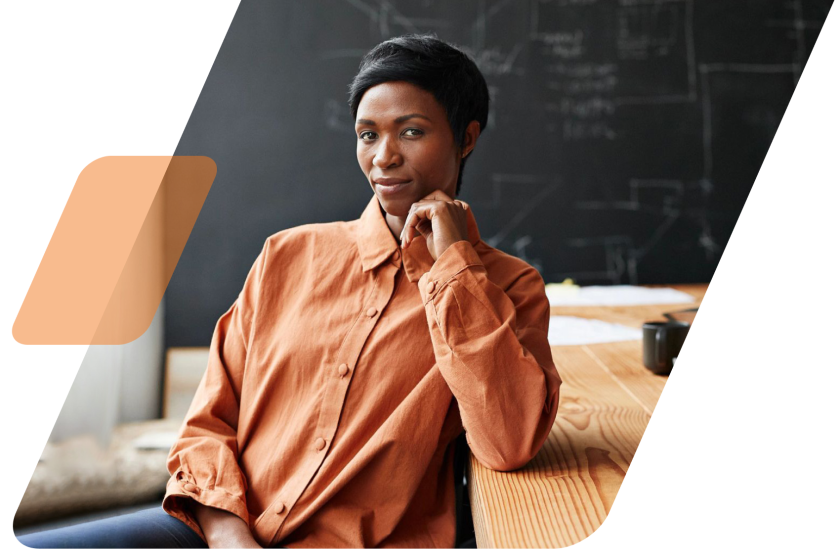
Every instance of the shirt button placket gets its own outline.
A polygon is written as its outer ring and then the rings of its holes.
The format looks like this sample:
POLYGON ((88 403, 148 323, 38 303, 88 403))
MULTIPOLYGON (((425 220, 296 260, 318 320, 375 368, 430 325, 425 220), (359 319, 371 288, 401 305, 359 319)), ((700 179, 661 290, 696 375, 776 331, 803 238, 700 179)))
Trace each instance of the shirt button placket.
MULTIPOLYGON (((339 383, 339 379, 349 379, 348 374, 353 370, 348 363, 344 361, 334 370, 337 374, 327 386, 322 401, 321 411, 315 433, 325 434, 327 438, 321 437, 316 438, 312 447, 314 451, 309 457, 308 464, 311 468, 311 475, 317 473, 327 454, 328 439, 334 437, 341 414, 341 410, 349 387, 349 383, 339 383)), ((383 267, 390 270, 385 273, 383 282, 379 283, 377 292, 370 302, 376 304, 367 308, 364 313, 373 321, 360 321, 355 324, 355 329, 348 334, 347 346, 340 349, 338 355, 354 364, 376 324, 376 318, 387 305, 393 295, 398 267, 383 267)), ((299 477, 304 483, 284 494, 285 503, 278 503, 274 510, 278 517, 272 543, 278 542, 282 537, 282 528, 288 517, 290 510, 304 492, 311 477, 299 477)))

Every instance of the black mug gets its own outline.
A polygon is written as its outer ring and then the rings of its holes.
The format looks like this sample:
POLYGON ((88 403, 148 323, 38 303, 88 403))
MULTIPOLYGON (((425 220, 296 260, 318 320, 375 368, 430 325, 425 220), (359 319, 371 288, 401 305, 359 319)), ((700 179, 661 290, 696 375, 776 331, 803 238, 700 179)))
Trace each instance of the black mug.
POLYGON ((643 361, 646 368, 656 374, 663 375, 670 374, 675 360, 684 342, 691 324, 680 321, 668 321, 666 322, 648 322, 643 325, 643 361))

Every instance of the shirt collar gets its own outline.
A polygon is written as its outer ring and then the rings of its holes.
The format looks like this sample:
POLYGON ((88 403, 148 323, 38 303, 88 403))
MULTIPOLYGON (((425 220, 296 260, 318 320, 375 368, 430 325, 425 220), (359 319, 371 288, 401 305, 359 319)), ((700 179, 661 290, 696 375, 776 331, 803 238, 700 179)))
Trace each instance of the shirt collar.
MULTIPOLYGON (((393 236, 382 212, 378 198, 374 194, 360 217, 357 235, 357 243, 364 271, 369 271, 391 259, 399 248, 397 241, 393 236)), ((417 282, 422 275, 430 269, 434 262, 424 243, 415 241, 403 253, 403 264, 410 282, 417 282)), ((468 239, 474 247, 481 239, 479 231, 471 209, 467 206, 467 225, 468 239)))

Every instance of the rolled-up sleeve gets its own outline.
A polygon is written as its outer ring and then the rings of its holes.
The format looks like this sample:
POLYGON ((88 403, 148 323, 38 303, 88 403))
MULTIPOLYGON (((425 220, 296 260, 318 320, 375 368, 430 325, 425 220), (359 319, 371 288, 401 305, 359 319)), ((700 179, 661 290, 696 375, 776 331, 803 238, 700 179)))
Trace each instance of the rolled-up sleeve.
POLYGON ((423 297, 437 364, 457 401, 470 448, 480 462, 491 469, 505 471, 521 468, 535 456, 547 438, 556 416, 561 381, 553 362, 547 336, 550 311, 543 280, 535 268, 529 267, 505 290, 492 283, 478 254, 468 241, 458 241, 443 252, 429 271, 420 278, 418 286, 423 297))
POLYGON ((238 464, 237 432, 241 389, 250 343, 254 313, 258 303, 262 272, 267 251, 267 243, 252 268, 236 301, 218 321, 212 338, 207 368, 188 411, 177 440, 170 451, 167 460, 167 467, 170 474, 163 503, 163 509, 189 526, 203 538, 203 533, 192 512, 192 501, 233 513, 248 523, 249 517, 246 502, 247 481, 238 464))

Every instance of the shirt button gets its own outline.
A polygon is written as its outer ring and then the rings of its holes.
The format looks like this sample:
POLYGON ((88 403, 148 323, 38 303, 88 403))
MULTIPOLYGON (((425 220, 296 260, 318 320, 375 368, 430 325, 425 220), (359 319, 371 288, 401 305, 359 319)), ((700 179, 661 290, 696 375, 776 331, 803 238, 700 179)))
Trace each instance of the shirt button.
POLYGON ((431 282, 427 284, 427 291, 429 294, 433 293, 436 288, 436 282, 431 282))
POLYGON ((317 438, 315 442, 315 446, 316 450, 321 450, 325 448, 326 442, 323 438, 317 438))
POLYGON ((377 314, 377 309, 373 307, 369 307, 366 313, 367 315, 368 316, 372 318, 373 317, 377 314))
POLYGON ((393 254, 392 259, 394 262, 399 261, 400 257, 400 253, 401 252, 397 251, 393 254))
POLYGON ((348 366, 346 364, 342 363, 339 367, 338 369, 338 373, 340 377, 342 377, 347 374, 349 370, 348 366))
POLYGON ((197 487, 193 484, 189 483, 184 483, 183 486, 184 491, 191 493, 193 493, 197 491, 197 487))
POLYGON ((286 510, 286 508, 285 504, 281 503, 278 507, 276 511, 276 512, 278 515, 282 515, 286 510))

